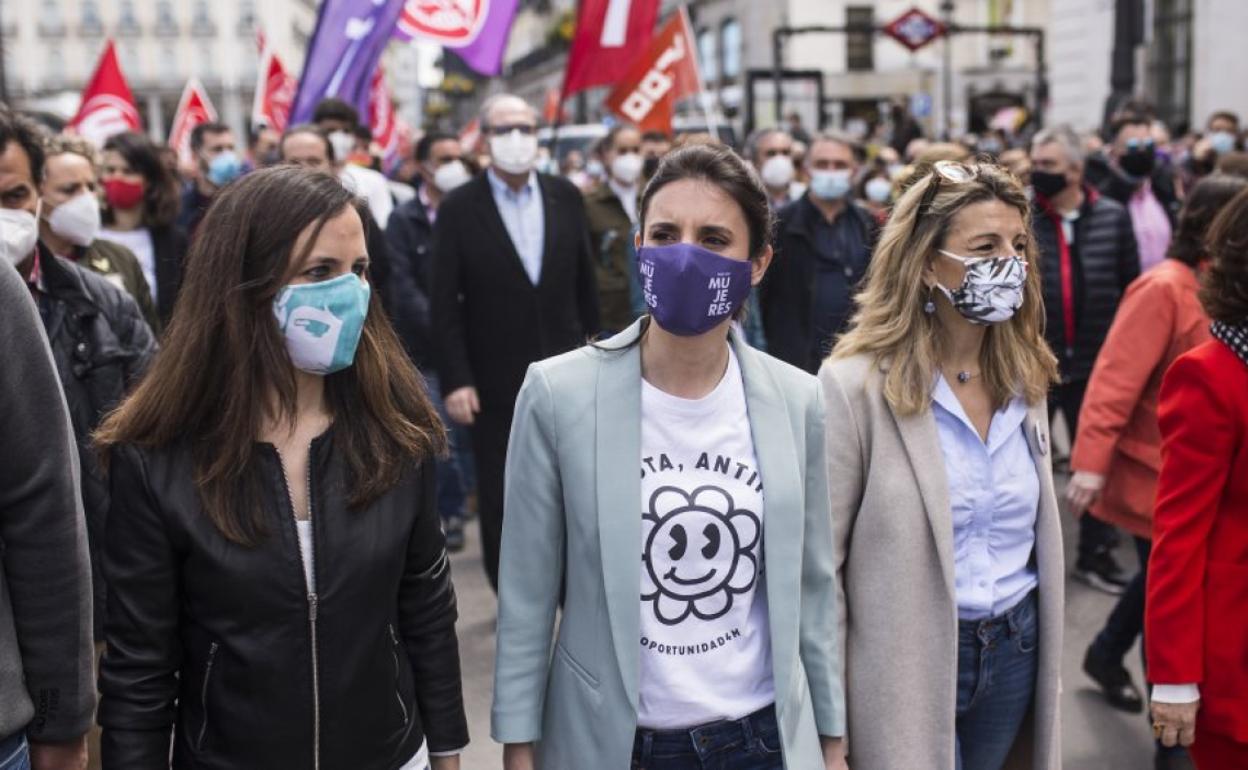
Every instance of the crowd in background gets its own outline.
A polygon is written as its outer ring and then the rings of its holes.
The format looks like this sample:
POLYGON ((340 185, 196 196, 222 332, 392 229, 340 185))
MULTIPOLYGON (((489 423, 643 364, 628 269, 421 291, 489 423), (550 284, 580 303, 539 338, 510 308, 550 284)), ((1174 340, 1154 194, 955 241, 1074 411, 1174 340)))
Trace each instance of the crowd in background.
MULTIPOLYGON (((140 133, 119 133, 98 148, 7 109, 0 111, 0 245, 35 302, 54 370, 7 330, 2 370, 6 471, 0 482, 0 526, 10 599, 0 605, 0 761, 28 739, 33 768, 75 767, 90 726, 92 766, 102 757, 94 713, 99 669, 105 767, 167 766, 176 700, 175 762, 188 762, 214 740, 241 736, 262 712, 288 707, 280 698, 248 703, 241 624, 284 609, 280 603, 216 597, 267 577, 263 565, 229 563, 193 516, 195 484, 222 511, 288 487, 305 526, 315 505, 370 506, 396 517, 402 492, 429 503, 451 552, 463 548, 465 518, 479 517, 486 574, 499 591, 513 423, 529 366, 593 339, 605 340, 657 311, 641 268, 646 189, 675 149, 723 144, 714 134, 668 135, 618 123, 587 149, 542 145, 532 106, 506 95, 486 101, 481 143, 467 147, 456 131, 429 130, 391 174, 354 108, 330 98, 317 107, 312 122, 279 133, 259 125, 245 138, 223 123, 200 124, 190 136, 192 166, 140 133), (297 310, 303 284, 344 282, 322 301, 378 311, 329 335, 356 336, 358 381, 326 387, 330 401, 369 427, 350 434, 350 463, 316 444, 329 418, 293 408, 305 385, 297 376, 248 389, 275 342, 245 321, 247 309, 285 290, 297 310), (268 227, 325 264, 307 278, 250 256, 268 227), (440 448, 440 424, 449 437, 426 474, 389 467, 395 448, 440 448), (229 725, 208 723, 208 684, 215 665, 230 689, 229 725), (178 432, 160 410, 180 412, 193 443, 157 460, 123 447, 176 443, 178 432), (258 497, 234 497, 227 487, 253 462, 266 468, 258 497), (313 473, 372 483, 353 496, 313 488, 313 473), (271 424, 243 395, 292 408, 290 433, 271 424), (176 499, 184 518, 160 522, 138 489, 176 499), (270 436, 261 449, 216 453, 253 429, 270 436), (183 660, 182 680, 149 678, 147 666, 183 660), (113 524, 109 510, 119 502, 147 517, 113 524), (161 714, 145 710, 134 695, 160 689, 161 714), (396 355, 413 364, 424 382, 403 380, 396 355), (90 639, 95 660, 64 665, 90 639), (394 386, 370 385, 364 377, 398 378, 394 386), (350 203, 351 223, 328 217, 350 203)), ((1159 767, 1183 767, 1191 741, 1240 757, 1247 737, 1243 625, 1209 615, 1243 610, 1245 533, 1244 409, 1245 294, 1242 267, 1210 267, 1225 251, 1243 248, 1248 134, 1235 113, 1215 112, 1201 128, 1173 132, 1142 102, 1121 106, 1104 131, 1079 133, 1062 126, 1018 133, 995 129, 939 142, 919 136, 913 121, 886 121, 865 136, 805 129, 797 117, 753 133, 738 150, 776 218, 764 237, 775 258, 747 298, 735 329, 755 349, 816 375, 862 309, 860 293, 890 242, 893 207, 919 182, 938 189, 937 168, 997 168, 1023 190, 1044 309, 1044 336, 1060 377, 1047 394, 1050 412, 1062 414, 1072 445, 1047 458, 1072 477, 1062 494, 1079 523, 1075 578, 1119 598, 1083 664, 1112 707, 1135 713, 1153 703, 1159 767), (1154 689, 1133 681, 1123 660, 1141 635, 1149 640, 1147 675, 1154 689), (1228 635, 1231 652, 1210 651, 1201 629, 1228 635), (1124 535, 1139 554, 1138 571, 1117 560, 1124 535), (1202 583, 1202 569, 1238 588, 1202 583), (1207 678, 1220 665, 1233 686, 1207 678)), ((329 607, 333 621, 376 631, 391 676, 331 632, 323 643, 360 668, 359 688, 348 673, 323 675, 347 697, 370 699, 369 676, 396 678, 403 725, 424 724, 397 737, 338 706, 338 736, 364 731, 408 768, 440 767, 467 742, 454 648, 454 599, 443 554, 381 529, 335 533, 392 570, 353 566, 356 613, 329 607), (370 591, 400 595, 401 618, 363 610, 370 591)), ((301 603, 306 592, 316 641, 316 582, 327 596, 346 584, 303 550, 306 580, 291 590, 301 603)), ((308 343, 308 371, 339 372, 343 350, 308 343)), ((234 542, 250 542, 257 532, 223 514, 213 522, 234 542)), ((272 735, 254 757, 282 757, 284 735, 272 735)), ((283 334, 322 336, 308 315, 290 332, 280 311, 283 334)), ((554 584, 555 596, 580 601, 576 588, 554 584)))

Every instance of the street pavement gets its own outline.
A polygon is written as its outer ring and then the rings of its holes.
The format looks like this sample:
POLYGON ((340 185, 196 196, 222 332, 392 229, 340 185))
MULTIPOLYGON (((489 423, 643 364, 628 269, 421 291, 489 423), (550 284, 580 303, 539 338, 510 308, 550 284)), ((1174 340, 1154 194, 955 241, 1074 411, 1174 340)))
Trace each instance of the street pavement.
MULTIPOLYGON (((1111 610, 1114 598, 1069 579, 1067 583, 1065 648, 1063 658, 1062 735, 1065 770, 1147 770, 1152 767, 1151 733, 1144 715, 1130 715, 1108 708, 1095 685, 1080 670, 1084 652, 1111 610)), ((457 625, 471 742, 461 759, 463 770, 501 770, 501 747, 489 738, 489 717, 493 671, 496 601, 482 570, 476 521, 468 523, 468 544, 464 551, 452 556, 453 577, 458 595, 460 617, 457 625)), ((1068 567, 1073 564, 1075 528, 1069 516, 1063 519, 1068 567)), ((1136 560, 1126 537, 1119 554, 1120 563, 1134 571, 1136 560)), ((1129 655, 1128 666, 1137 684, 1141 683, 1139 646, 1129 655)), ((1064 487, 1065 478, 1058 480, 1059 491, 1064 487)))

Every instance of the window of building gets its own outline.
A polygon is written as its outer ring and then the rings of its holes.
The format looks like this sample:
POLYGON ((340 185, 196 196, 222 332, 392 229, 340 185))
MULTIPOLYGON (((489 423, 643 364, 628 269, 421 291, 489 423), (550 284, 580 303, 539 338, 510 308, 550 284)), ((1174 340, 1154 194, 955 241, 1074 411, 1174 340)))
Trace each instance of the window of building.
POLYGON ((48 90, 55 90, 63 87, 65 78, 64 54, 58 45, 49 45, 46 50, 47 59, 44 80, 44 87, 48 90))
POLYGON ((254 0, 241 0, 239 7, 239 11, 237 29, 240 34, 248 34, 254 30, 256 23, 256 13, 254 0))
POLYGON ((741 76, 742 66, 742 30, 740 22, 734 18, 729 18, 722 23, 720 31, 720 43, 722 55, 722 73, 725 80, 733 80, 741 76))
POLYGON ((703 80, 707 83, 717 82, 719 75, 719 65, 716 35, 714 29, 704 28, 698 32, 696 37, 698 50, 699 64, 703 80))
POLYGON ((1155 0, 1153 42, 1149 48, 1151 89, 1159 117, 1172 126, 1189 119, 1191 103, 1192 63, 1192 0, 1155 0))
POLYGON ((79 33, 84 36, 97 36, 103 34, 103 26, 96 0, 82 0, 80 4, 80 18, 79 33))
POLYGON ((118 30, 120 34, 128 36, 137 36, 140 32, 140 28, 135 10, 133 0, 121 0, 119 5, 118 30))
POLYGON ((160 45, 160 62, 159 73, 163 82, 171 85, 181 82, 180 70, 176 47, 173 43, 165 42, 160 45))
POLYGON ((216 27, 211 15, 208 2, 205 0, 196 0, 194 7, 192 19, 192 33, 198 36, 210 36, 216 33, 216 27))
POLYGON ((156 28, 158 33, 163 35, 176 34, 177 30, 177 24, 171 0, 159 0, 156 4, 156 28))
POLYGON ((873 49, 874 45, 874 11, 872 6, 866 5, 846 6, 846 25, 850 30, 846 36, 846 50, 847 60, 846 67, 848 71, 870 71, 874 69, 873 49))

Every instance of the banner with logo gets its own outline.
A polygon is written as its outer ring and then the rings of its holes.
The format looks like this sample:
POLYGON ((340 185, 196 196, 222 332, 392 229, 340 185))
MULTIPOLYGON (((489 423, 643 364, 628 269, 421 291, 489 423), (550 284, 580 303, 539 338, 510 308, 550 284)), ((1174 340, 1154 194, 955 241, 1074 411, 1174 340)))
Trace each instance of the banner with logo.
POLYGON ((628 73, 639 51, 643 50, 652 37, 659 7, 659 0, 582 0, 579 5, 575 35, 569 53, 562 92, 563 98, 590 87, 615 84, 628 73))
POLYGON ((701 83, 696 61, 693 35, 687 15, 683 10, 675 14, 654 39, 645 53, 637 59, 603 104, 613 112, 644 130, 671 131, 675 101, 700 92, 701 83))
POLYGON ((434 43, 453 50, 473 70, 483 75, 492 76, 500 74, 502 61, 518 5, 518 0, 407 0, 395 28, 395 37, 404 40, 420 40, 434 43))
POLYGON ((175 115, 167 144, 177 152, 180 164, 184 166, 194 165, 190 143, 192 133, 195 127, 207 123, 216 122, 217 113, 201 83, 193 76, 187 83, 181 96, 175 115))
POLYGON ((118 63, 114 43, 110 38, 106 43, 94 73, 83 91, 79 110, 69 124, 73 131, 100 147, 112 135, 126 131, 142 131, 142 124, 132 92, 118 63))
POLYGON ((368 118, 368 123, 373 139, 382 150, 383 166, 386 170, 393 168, 398 162, 399 139, 396 118, 391 97, 385 81, 384 68, 379 64, 375 71, 370 89, 368 118))

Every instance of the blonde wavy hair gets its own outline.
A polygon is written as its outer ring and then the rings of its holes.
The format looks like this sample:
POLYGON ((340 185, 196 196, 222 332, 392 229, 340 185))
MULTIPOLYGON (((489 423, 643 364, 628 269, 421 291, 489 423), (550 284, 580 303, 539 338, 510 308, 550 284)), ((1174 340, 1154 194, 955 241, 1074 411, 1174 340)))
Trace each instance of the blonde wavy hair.
POLYGON ((895 205, 876 247, 862 287, 856 297, 857 310, 846 333, 838 341, 830 357, 834 360, 865 353, 887 368, 884 384, 885 399, 901 415, 919 414, 930 408, 931 392, 942 355, 937 315, 923 312, 930 295, 921 277, 928 261, 944 244, 953 219, 964 207, 997 199, 1019 211, 1029 232, 1024 256, 1028 266, 1022 306, 1009 321, 988 326, 979 364, 995 408, 1000 408, 1019 393, 1032 406, 1045 400, 1050 385, 1058 379, 1057 362, 1044 339, 1044 309, 1037 249, 1031 231, 1029 202, 1020 183, 1005 169, 989 164, 977 164, 974 179, 953 183, 931 170, 907 189, 895 205), (932 185, 938 185, 928 206, 922 205, 932 185))

